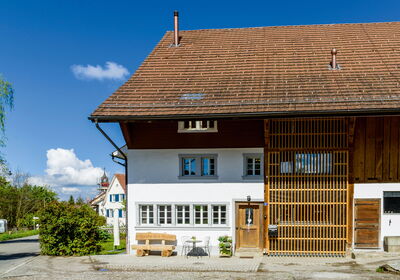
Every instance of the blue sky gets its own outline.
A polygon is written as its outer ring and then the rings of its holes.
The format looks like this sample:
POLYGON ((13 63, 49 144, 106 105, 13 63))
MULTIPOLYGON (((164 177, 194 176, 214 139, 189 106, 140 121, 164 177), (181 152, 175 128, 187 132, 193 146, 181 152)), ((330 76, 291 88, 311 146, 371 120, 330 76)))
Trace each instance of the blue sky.
MULTIPOLYGON (((63 198, 71 193, 85 197, 94 194, 95 189, 89 180, 84 181, 68 180, 68 175, 60 181, 56 162, 49 168, 47 155, 54 160, 66 156, 65 164, 75 164, 77 171, 92 171, 105 167, 109 174, 124 171, 110 160, 109 153, 113 150, 111 145, 104 139, 87 118, 94 109, 120 85, 127 79, 126 75, 119 79, 78 79, 71 70, 72 65, 99 65, 103 67, 106 62, 113 62, 124 67, 132 74, 166 31, 171 29, 173 9, 180 10, 180 29, 194 29, 286 25, 399 21, 400 1, 361 1, 357 0, 337 1, 152 1, 73 1, 21 1, 1 0, 0 31, 0 73, 13 84, 15 91, 15 109, 8 114, 6 126, 7 146, 1 149, 13 171, 18 169, 41 179, 48 169, 57 180, 58 190, 63 198)), ((106 130, 118 144, 125 144, 117 125, 104 125, 106 130)), ((87 174, 76 173, 81 177, 87 174)))

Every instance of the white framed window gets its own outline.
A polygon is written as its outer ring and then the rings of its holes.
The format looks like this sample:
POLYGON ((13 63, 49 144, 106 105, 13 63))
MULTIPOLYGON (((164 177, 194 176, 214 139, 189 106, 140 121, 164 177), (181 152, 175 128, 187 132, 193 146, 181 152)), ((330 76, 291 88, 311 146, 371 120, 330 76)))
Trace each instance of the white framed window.
POLYGON ((207 226, 212 227, 224 227, 228 226, 229 222, 228 218, 229 214, 229 204, 221 203, 176 203, 166 204, 149 203, 145 204, 137 204, 138 214, 138 219, 137 226, 152 227, 165 227, 178 226, 187 228, 188 227, 203 227, 207 226))
POLYGON ((243 154, 243 178, 248 179, 261 179, 263 174, 263 154, 259 153, 261 154, 243 154))
POLYGON ((177 205, 175 206, 176 214, 176 224, 179 225, 188 225, 191 223, 190 212, 190 205, 177 205))
POLYGON ((196 161, 198 160, 194 157, 183 157, 182 160, 182 165, 183 169, 182 172, 182 176, 194 176, 199 175, 197 172, 196 161))
POLYGON ((179 165, 180 169, 179 176, 181 178, 217 178, 217 154, 208 154, 200 155, 202 154, 190 155, 186 155, 182 154, 184 155, 179 155, 179 165))
POLYGON ((194 224, 197 225, 208 225, 208 205, 194 205, 194 224))
POLYGON ((226 205, 212 205, 212 223, 215 225, 226 225, 227 223, 227 209, 226 205))
POLYGON ((144 225, 150 225, 154 224, 154 206, 152 205, 140 205, 139 209, 140 217, 140 223, 144 225))
POLYGON ((178 121, 178 133, 189 133, 208 132, 218 132, 217 125, 217 121, 215 120, 187 120, 185 121, 178 121))
POLYGON ((113 218, 114 216, 114 209, 106 209, 106 217, 113 218))
POLYGON ((215 158, 212 156, 207 157, 205 156, 206 157, 201 157, 201 176, 215 176, 215 158))
POLYGON ((172 206, 170 205, 159 205, 157 206, 158 212, 158 224, 161 225, 167 225, 172 224, 172 206))

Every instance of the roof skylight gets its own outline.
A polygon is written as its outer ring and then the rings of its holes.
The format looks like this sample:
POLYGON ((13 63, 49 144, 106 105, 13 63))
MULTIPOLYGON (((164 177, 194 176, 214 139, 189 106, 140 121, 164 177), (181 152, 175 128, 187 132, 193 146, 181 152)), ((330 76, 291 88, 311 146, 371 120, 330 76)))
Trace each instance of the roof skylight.
POLYGON ((204 93, 187 93, 183 94, 180 98, 182 100, 199 100, 203 99, 204 95, 204 93))

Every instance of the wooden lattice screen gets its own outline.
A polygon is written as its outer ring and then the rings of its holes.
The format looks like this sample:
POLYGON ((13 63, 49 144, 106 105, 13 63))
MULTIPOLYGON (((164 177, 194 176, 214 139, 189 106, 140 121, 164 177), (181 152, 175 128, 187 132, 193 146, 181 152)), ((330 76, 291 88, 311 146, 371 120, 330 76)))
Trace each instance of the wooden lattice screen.
POLYGON ((345 254, 349 223, 347 215, 349 198, 348 185, 349 162, 348 139, 348 121, 343 118, 322 118, 318 119, 280 119, 266 121, 266 170, 267 178, 265 195, 266 202, 267 225, 277 225, 278 233, 276 237, 266 237, 266 247, 269 255, 340 255, 345 254))

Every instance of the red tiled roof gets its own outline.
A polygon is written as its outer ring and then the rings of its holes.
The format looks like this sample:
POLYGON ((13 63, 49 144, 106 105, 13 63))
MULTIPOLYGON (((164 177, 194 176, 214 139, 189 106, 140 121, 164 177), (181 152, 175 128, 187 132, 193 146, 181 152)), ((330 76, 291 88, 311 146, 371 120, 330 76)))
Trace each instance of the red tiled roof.
POLYGON ((114 174, 114 175, 117 179, 119 182, 125 193, 126 195, 126 186, 125 175, 123 174, 114 174))
POLYGON ((173 32, 167 32, 159 43, 131 78, 94 111, 90 118, 107 121, 140 118, 199 116, 246 115, 296 114, 323 112, 343 112, 400 111, 400 22, 381 23, 315 25, 305 26, 286 26, 251 28, 180 31, 181 43, 180 47, 170 47, 173 40, 173 32), (337 60, 342 70, 329 70, 332 47, 338 50, 337 60))

